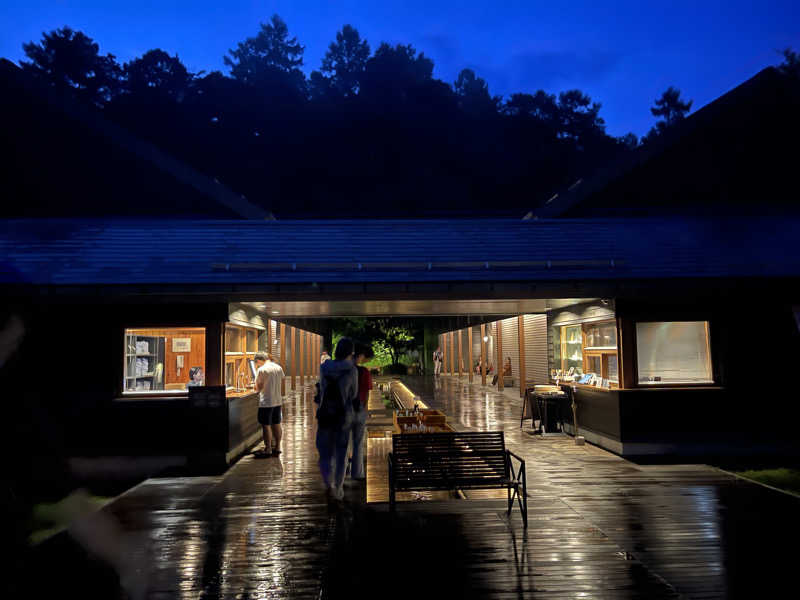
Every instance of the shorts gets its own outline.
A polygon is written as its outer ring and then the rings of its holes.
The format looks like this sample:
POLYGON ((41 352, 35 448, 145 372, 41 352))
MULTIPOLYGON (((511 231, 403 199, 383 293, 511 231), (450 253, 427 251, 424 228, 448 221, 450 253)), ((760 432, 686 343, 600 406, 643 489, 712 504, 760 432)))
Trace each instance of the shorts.
POLYGON ((273 407, 259 407, 258 412, 258 422, 262 425, 276 425, 281 423, 281 406, 280 405, 273 407))

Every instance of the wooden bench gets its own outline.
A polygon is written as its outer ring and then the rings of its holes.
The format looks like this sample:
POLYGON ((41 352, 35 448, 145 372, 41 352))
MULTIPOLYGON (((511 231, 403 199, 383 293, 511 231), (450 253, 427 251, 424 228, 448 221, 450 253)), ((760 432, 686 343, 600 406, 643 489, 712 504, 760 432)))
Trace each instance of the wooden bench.
POLYGON ((505 448, 504 433, 500 432, 469 432, 402 434, 393 434, 393 449, 388 456, 389 470, 390 509, 395 510, 397 491, 414 491, 488 489, 507 489, 508 516, 517 500, 525 527, 527 527, 527 492, 524 460, 505 448), (518 461, 516 470, 512 461, 512 457, 518 461))

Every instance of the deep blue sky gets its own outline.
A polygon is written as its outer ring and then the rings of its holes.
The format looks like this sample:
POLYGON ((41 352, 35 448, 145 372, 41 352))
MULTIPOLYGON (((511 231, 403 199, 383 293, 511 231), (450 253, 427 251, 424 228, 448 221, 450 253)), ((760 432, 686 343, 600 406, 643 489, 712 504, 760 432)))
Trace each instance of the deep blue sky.
POLYGON ((156 47, 178 54, 191 70, 223 69, 222 55, 237 42, 257 32, 259 22, 278 12, 305 46, 306 71, 318 68, 328 44, 343 23, 352 23, 375 49, 380 41, 411 43, 435 61, 435 76, 452 83, 461 67, 470 67, 487 80, 491 93, 505 95, 542 89, 552 92, 578 87, 603 104, 602 113, 611 134, 645 133, 654 122, 647 109, 666 86, 677 85, 699 108, 767 66, 781 61, 776 51, 788 46, 800 50, 800 11, 797 0, 631 1, 599 2, 591 0, 551 1, 425 0, 284 0, 280 1, 248 0, 141 0, 124 3, 95 0, 4 0, 0 5, 0 56, 17 61, 23 56, 21 43, 41 39, 41 32, 65 25, 84 31, 98 42, 102 53, 110 52, 123 62, 156 47))

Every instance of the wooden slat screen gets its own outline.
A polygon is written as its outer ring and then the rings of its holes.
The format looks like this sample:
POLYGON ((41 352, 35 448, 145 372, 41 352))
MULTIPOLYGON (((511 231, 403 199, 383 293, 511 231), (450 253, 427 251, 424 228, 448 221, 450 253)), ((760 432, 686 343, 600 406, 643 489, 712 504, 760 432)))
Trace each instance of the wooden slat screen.
POLYGON ((512 370, 515 386, 519 385, 520 372, 519 359, 518 325, 516 316, 499 322, 502 329, 502 340, 503 362, 498 368, 498 373, 501 373, 507 356, 511 358, 512 370))
POLYGON ((549 372, 548 357, 549 353, 548 342, 547 317, 543 314, 526 314, 524 318, 526 353, 526 375, 528 380, 540 385, 549 383, 549 372))

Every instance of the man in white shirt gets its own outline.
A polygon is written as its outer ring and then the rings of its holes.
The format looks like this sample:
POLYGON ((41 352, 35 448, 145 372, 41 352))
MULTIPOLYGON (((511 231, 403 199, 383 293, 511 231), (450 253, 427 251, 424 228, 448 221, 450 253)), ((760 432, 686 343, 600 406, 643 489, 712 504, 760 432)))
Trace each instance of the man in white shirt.
POLYGON ((264 449, 253 453, 258 457, 278 456, 281 452, 280 445, 282 436, 281 421, 281 407, 282 403, 281 388, 281 382, 284 376, 283 368, 273 361, 271 356, 265 352, 258 352, 255 356, 255 363, 257 368, 255 388, 259 395, 258 421, 262 426, 262 432, 264 444, 264 449), (274 451, 271 443, 274 436, 275 442, 274 451))
POLYGON ((436 350, 433 352, 434 372, 435 377, 440 375, 443 360, 443 354, 440 347, 437 346, 436 350))

